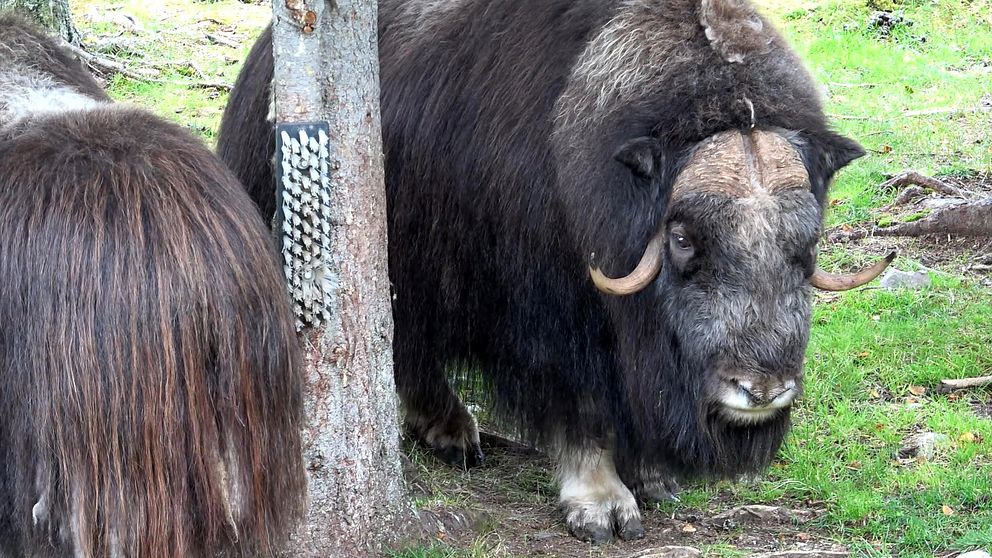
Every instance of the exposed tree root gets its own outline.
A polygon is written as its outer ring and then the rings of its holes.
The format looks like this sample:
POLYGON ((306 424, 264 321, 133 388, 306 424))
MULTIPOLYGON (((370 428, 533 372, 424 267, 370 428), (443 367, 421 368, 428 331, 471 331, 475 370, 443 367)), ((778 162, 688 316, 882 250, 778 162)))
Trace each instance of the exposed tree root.
POLYGON ((901 188, 906 188, 894 202, 886 207, 891 208, 904 204, 917 195, 922 194, 924 188, 949 196, 967 199, 972 196, 969 192, 952 186, 932 177, 926 176, 914 171, 904 171, 881 184, 880 189, 887 190, 901 188))
POLYGON ((960 236, 992 237, 992 197, 981 197, 976 199, 976 194, 945 183, 937 179, 907 170, 879 185, 883 189, 905 188, 894 201, 880 210, 889 211, 907 204, 921 195, 928 189, 947 196, 941 205, 929 211, 927 215, 915 221, 898 223, 882 227, 876 226, 866 229, 857 229, 846 231, 835 231, 830 234, 830 239, 836 241, 858 240, 870 236, 918 236, 936 234, 960 236))

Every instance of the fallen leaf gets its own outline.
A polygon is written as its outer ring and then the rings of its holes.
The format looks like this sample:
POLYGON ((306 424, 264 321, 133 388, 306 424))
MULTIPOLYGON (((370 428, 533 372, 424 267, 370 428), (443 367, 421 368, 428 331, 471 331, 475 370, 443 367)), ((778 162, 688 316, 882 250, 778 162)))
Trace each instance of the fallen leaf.
POLYGON ((864 352, 860 352, 855 355, 859 358, 867 358, 869 355, 870 357, 870 352, 866 351, 862 351, 864 352))
POLYGON ((975 433, 969 432, 964 432, 959 436, 958 441, 964 443, 974 443, 978 441, 978 437, 975 433))
POLYGON ((796 538, 802 541, 809 541, 813 538, 810 534, 802 532, 796 535, 796 538))
POLYGON ((926 393, 927 389, 925 387, 912 385, 909 388, 909 392, 914 395, 918 396, 922 396, 926 393))
POLYGON ((848 469, 855 470, 860 470, 862 467, 862 463, 859 461, 851 461, 853 462, 849 462, 846 466, 848 469))
POLYGON ((695 533, 698 529, 691 524, 687 524, 682 527, 682 532, 689 533, 695 533))
POLYGON ((880 392, 876 389, 871 389, 869 392, 870 397, 874 399, 878 399, 882 397, 881 396, 880 392))
POLYGON ((919 402, 916 398, 912 397, 908 397, 905 399, 905 403, 909 405, 915 405, 919 403, 919 402))
POLYGON ((950 507, 946 505, 943 505, 941 509, 943 514, 947 516, 950 516, 955 515, 955 511, 950 507))

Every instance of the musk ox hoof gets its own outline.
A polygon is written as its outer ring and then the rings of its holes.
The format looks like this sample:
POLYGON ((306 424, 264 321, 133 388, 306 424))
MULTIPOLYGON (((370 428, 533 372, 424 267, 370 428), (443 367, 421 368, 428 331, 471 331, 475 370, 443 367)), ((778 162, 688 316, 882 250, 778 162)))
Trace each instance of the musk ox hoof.
POLYGON ((661 503, 678 502, 680 489, 676 481, 670 478, 659 478, 654 480, 644 482, 633 490, 635 496, 639 502, 649 505, 661 503))
POLYGON ((574 510, 565 509, 566 525, 571 535, 583 541, 598 544, 610 542, 615 536, 621 540, 628 541, 639 539, 643 537, 645 532, 636 508, 632 511, 627 507, 615 509, 611 511, 604 510, 602 505, 596 505, 597 509, 587 506, 574 510))
POLYGON ((484 461, 484 454, 481 449, 478 427, 474 417, 465 407, 460 405, 446 417, 435 419, 427 419, 423 417, 408 415, 406 420, 409 428, 415 437, 432 449, 439 459, 451 466, 466 469, 482 465, 484 461))
POLYGON ((593 448, 567 449, 559 456, 560 507, 565 517, 565 524, 572 535, 582 540, 597 543, 611 541, 614 535, 624 540, 633 540, 643 536, 644 532, 637 503, 633 494, 617 475, 611 451, 593 448))
POLYGON ((583 525, 573 526, 569 525, 569 533, 576 538, 584 542, 590 542, 596 544, 603 544, 611 541, 613 537, 612 527, 608 528, 600 525, 583 525))
POLYGON ((622 540, 627 541, 636 540, 644 537, 645 531, 639 518, 635 517, 630 519, 629 519, 625 525, 618 527, 618 535, 622 540))

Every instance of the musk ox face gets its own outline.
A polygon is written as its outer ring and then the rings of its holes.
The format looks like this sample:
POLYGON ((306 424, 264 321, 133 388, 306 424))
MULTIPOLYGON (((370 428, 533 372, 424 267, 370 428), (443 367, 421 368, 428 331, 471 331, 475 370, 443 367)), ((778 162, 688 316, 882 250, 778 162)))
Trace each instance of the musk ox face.
POLYGON ((741 425, 758 424, 783 414, 801 391, 803 354, 807 343, 811 310, 811 290, 808 280, 814 269, 814 251, 819 232, 820 208, 811 191, 807 173, 795 147, 785 137, 774 132, 728 132, 712 137, 697 148, 674 183, 665 221, 664 270, 656 283, 662 310, 676 340, 675 352, 687 368, 701 372, 701 411, 729 423, 741 425))
MULTIPOLYGON (((643 444, 659 446, 646 452, 647 462, 667 462, 675 468, 723 476, 762 468, 774 455, 788 428, 790 408, 802 392, 803 361, 810 330, 813 285, 835 291, 865 283, 882 271, 888 259, 851 278, 827 274, 816 267, 816 246, 822 222, 823 202, 814 194, 806 140, 793 131, 770 129, 722 131, 674 155, 656 139, 641 138, 625 143, 615 155, 645 187, 664 191, 660 221, 636 269, 624 278, 612 279, 591 268, 593 283, 608 295, 635 295, 627 298, 610 297, 634 420, 643 444)), ((833 162, 845 164, 862 153, 855 145, 833 162)))

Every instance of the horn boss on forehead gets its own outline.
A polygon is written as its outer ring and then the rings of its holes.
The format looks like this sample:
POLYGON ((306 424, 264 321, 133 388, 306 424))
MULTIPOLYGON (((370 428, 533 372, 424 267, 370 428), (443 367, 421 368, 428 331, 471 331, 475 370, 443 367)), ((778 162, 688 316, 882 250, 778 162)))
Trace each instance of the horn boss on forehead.
MULTIPOLYGON (((733 197, 772 195, 784 189, 810 190, 812 184, 797 147, 780 134, 761 130, 752 133, 723 132, 704 141, 694 152, 672 187, 671 196, 675 198, 693 193, 716 193, 733 197)), ((600 291, 613 295, 628 295, 642 290, 653 281, 662 268, 665 231, 659 231, 652 238, 635 270, 625 277, 613 279, 605 276, 598 268, 590 267, 592 281, 600 291)), ((846 275, 829 274, 817 267, 809 282, 817 288, 834 291, 847 290, 866 284, 881 274, 894 258, 894 253, 858 273, 846 275)), ((642 174, 646 164, 640 163, 639 170, 642 174)))

